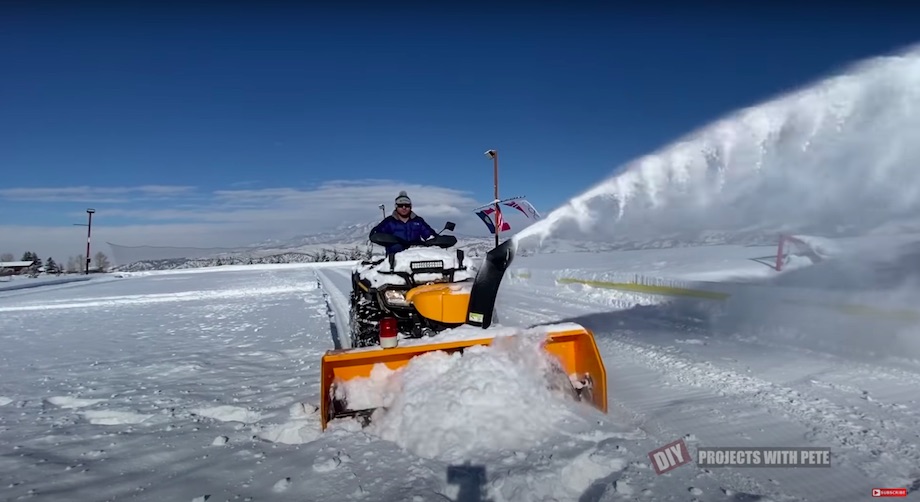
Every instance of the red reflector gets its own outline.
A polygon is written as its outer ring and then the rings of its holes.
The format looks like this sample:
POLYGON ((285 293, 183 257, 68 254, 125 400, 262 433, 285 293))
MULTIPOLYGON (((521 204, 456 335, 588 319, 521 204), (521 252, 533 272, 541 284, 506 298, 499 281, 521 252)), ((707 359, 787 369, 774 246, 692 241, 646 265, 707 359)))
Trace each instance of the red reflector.
POLYGON ((386 348, 395 347, 397 343, 398 327, 396 318, 391 317, 387 317, 380 320, 379 325, 379 330, 380 346, 386 348))

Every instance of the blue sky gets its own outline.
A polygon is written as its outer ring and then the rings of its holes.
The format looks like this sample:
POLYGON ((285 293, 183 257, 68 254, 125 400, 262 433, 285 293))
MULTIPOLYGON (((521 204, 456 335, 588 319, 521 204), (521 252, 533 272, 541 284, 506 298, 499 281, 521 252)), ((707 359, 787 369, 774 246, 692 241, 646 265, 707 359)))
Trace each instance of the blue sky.
POLYGON ((233 245, 305 233, 379 217, 378 203, 391 204, 399 189, 407 188, 419 212, 435 222, 462 218, 462 233, 481 234, 485 229, 468 210, 492 198, 492 164, 482 153, 490 147, 500 151, 502 196, 525 195, 544 213, 611 175, 617 166, 660 147, 734 109, 749 106, 822 77, 860 59, 890 52, 918 41, 912 15, 866 6, 835 7, 833 14, 805 7, 752 10, 715 3, 709 8, 679 9, 672 5, 630 10, 548 6, 417 8, 397 3, 384 9, 355 4, 346 10, 288 2, 190 6, 165 1, 148 7, 86 4, 33 6, 22 1, 7 11, 0 33, 0 164, 7 177, 0 191, 0 252, 68 253, 82 237, 72 224, 85 221, 84 207, 95 207, 99 239, 132 245, 233 245))

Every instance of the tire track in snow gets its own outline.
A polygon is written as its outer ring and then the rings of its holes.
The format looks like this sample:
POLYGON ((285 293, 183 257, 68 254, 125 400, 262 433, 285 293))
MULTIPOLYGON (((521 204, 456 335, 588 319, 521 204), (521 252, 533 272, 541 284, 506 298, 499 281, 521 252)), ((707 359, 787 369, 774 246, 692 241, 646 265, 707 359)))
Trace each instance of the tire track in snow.
MULTIPOLYGON (((812 396, 808 389, 797 389, 716 366, 711 360, 696 361, 681 354, 679 349, 640 342, 641 334, 629 329, 619 330, 615 329, 597 330, 598 344, 604 347, 603 352, 624 357, 659 372, 664 379, 695 388, 708 389, 720 396, 732 398, 767 410, 772 414, 795 420, 809 429, 806 439, 833 445, 838 452, 846 451, 842 462, 852 464, 868 477, 900 486, 915 482, 919 478, 920 452, 915 439, 909 442, 899 435, 915 435, 920 426, 915 414, 907 412, 912 424, 905 424, 891 418, 888 412, 891 408, 879 408, 873 412, 855 410, 822 397, 812 396)), ((575 312, 589 310, 595 314, 600 306, 589 301, 576 301, 528 289, 523 304, 535 302, 535 296, 545 301, 537 303, 550 305, 559 315, 550 314, 544 309, 504 307, 517 312, 524 319, 546 322, 557 322, 575 312)))

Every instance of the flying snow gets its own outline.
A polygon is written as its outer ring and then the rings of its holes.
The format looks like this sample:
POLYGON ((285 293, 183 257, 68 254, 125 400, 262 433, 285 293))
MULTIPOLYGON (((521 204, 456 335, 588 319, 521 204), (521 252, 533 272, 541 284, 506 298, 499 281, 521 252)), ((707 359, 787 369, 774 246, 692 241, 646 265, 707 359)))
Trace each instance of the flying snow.
POLYGON ((896 230, 906 223, 916 228, 920 199, 920 174, 915 161, 920 155, 916 132, 920 127, 920 46, 897 55, 870 60, 845 73, 755 107, 741 110, 682 139, 659 151, 626 164, 617 174, 588 190, 517 235, 520 243, 534 246, 547 238, 576 238, 599 241, 644 241, 667 238, 690 242, 713 238, 779 231, 852 236, 885 227, 896 230))

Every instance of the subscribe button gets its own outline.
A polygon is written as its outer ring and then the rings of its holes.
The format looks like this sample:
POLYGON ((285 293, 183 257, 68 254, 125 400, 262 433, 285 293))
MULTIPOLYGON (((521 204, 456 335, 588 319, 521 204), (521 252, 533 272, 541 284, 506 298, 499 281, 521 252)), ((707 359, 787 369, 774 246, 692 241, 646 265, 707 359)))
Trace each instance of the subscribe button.
POLYGON ((906 497, 908 492, 906 488, 876 488, 872 490, 872 497, 906 497))

